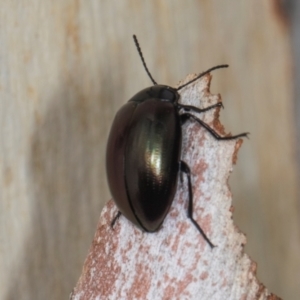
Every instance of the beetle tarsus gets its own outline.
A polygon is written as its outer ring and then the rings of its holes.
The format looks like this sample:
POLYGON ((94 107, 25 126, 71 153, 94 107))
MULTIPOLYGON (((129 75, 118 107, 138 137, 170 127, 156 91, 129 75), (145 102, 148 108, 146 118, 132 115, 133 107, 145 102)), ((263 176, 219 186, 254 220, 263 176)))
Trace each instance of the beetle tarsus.
POLYGON ((115 216, 111 222, 110 227, 111 225, 112 230, 113 229, 116 222, 119 218, 121 216, 121 212, 119 210, 118 212, 115 216))
POLYGON ((180 115, 181 121, 183 124, 186 120, 191 119, 192 119, 197 122, 209 132, 215 139, 220 140, 232 140, 243 137, 247 137, 248 139, 249 132, 247 132, 232 136, 225 136, 223 137, 221 136, 207 124, 203 121, 193 115, 189 113, 184 113, 180 115))
POLYGON ((180 168, 181 172, 183 172, 187 175, 188 185, 188 193, 189 197, 188 210, 188 217, 200 233, 211 248, 214 248, 215 246, 209 239, 204 232, 197 222, 194 220, 193 215, 193 194, 191 180, 190 169, 188 165, 183 161, 181 161, 180 164, 180 168))

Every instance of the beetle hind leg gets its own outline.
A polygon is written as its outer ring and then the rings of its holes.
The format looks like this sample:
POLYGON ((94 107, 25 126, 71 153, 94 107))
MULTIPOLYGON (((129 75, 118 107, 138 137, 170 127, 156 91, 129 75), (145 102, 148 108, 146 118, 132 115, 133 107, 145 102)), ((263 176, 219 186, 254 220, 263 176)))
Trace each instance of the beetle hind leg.
POLYGON ((116 222, 120 217, 121 216, 121 212, 119 210, 111 222, 110 227, 111 225, 112 230, 113 229, 116 222))
POLYGON ((215 246, 209 239, 205 233, 196 221, 194 220, 193 215, 193 193, 192 189, 190 169, 188 165, 183 161, 180 161, 180 171, 186 174, 188 182, 188 192, 189 198, 188 209, 188 213, 187 215, 190 220, 200 233, 208 244, 209 244, 211 248, 214 248, 215 246))

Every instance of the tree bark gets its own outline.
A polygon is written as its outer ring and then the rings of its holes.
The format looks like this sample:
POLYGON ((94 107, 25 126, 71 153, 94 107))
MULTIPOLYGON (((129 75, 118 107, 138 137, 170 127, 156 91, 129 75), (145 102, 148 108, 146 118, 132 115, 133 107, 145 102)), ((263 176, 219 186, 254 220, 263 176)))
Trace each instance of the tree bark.
MULTIPOLYGON (((86 259, 81 276, 71 296, 71 300, 86 299, 275 299, 280 299, 269 292, 256 278, 256 265, 243 251, 246 239, 233 223, 232 216, 233 211, 231 193, 228 185, 228 181, 233 165, 237 159, 237 153, 243 142, 243 139, 223 141, 216 140, 209 132, 195 122, 187 122, 183 127, 183 139, 182 158, 191 168, 194 203, 194 218, 216 247, 211 248, 187 217, 188 188, 185 176, 183 182, 179 181, 176 195, 169 213, 159 231, 155 233, 146 233, 139 230, 122 215, 112 230, 110 224, 117 211, 114 201, 109 201, 102 211, 95 236, 89 253, 86 259)), ((204 108, 221 101, 220 95, 212 95, 209 90, 211 75, 208 75, 181 90, 181 103, 204 108)), ((220 108, 201 113, 197 116, 221 135, 227 134, 218 119, 220 108)), ((189 75, 181 84, 192 79, 196 75, 189 75)))

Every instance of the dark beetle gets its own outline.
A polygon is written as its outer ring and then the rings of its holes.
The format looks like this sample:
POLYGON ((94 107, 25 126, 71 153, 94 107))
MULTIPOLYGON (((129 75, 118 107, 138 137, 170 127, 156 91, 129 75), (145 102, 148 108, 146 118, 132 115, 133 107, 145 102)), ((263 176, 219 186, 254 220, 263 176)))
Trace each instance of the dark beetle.
POLYGON ((188 217, 212 248, 213 245, 201 228, 193 218, 193 197, 190 172, 189 166, 181 160, 181 138, 182 134, 181 127, 183 123, 189 119, 197 122, 211 133, 217 140, 229 140, 247 136, 247 132, 234 136, 222 137, 205 123, 190 113, 190 111, 200 113, 223 105, 219 103, 203 109, 178 103, 180 96, 177 91, 208 73, 216 69, 227 67, 229 65, 219 65, 208 70, 189 82, 175 89, 165 85, 158 85, 152 77, 146 65, 136 37, 133 36, 136 45, 146 71, 154 85, 141 91, 131 98, 118 112, 113 123, 108 140, 106 165, 108 181, 111 193, 119 211, 112 223, 112 227, 118 217, 122 214, 133 223, 144 231, 151 232, 157 231, 163 222, 171 206, 176 190, 179 170, 187 175, 189 196, 188 217))

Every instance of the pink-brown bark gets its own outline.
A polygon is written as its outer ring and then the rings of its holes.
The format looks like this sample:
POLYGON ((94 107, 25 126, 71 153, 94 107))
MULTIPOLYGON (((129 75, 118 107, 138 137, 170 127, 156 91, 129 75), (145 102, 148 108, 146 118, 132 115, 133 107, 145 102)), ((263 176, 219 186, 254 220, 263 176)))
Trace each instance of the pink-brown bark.
MULTIPOLYGON (((183 127, 183 145, 182 158, 191 168, 194 197, 194 217, 216 247, 212 250, 187 217, 188 191, 185 175, 182 183, 179 179, 177 192, 171 208, 160 230, 155 233, 142 232, 121 215, 113 230, 109 225, 118 210, 112 201, 108 202, 102 211, 94 239, 80 278, 71 296, 72 300, 85 299, 239 299, 280 299, 271 293, 256 279, 256 265, 243 251, 247 238, 234 226, 232 219, 232 204, 231 193, 227 183, 242 140, 218 141, 197 123, 187 122, 183 127)), ((181 90, 181 102, 203 108, 221 101, 220 95, 210 95, 209 86, 212 76, 208 75, 181 90)), ((199 115, 200 118, 221 134, 226 134, 218 119, 219 108, 199 115)), ((189 75, 183 82, 193 79, 195 75, 189 75)))

